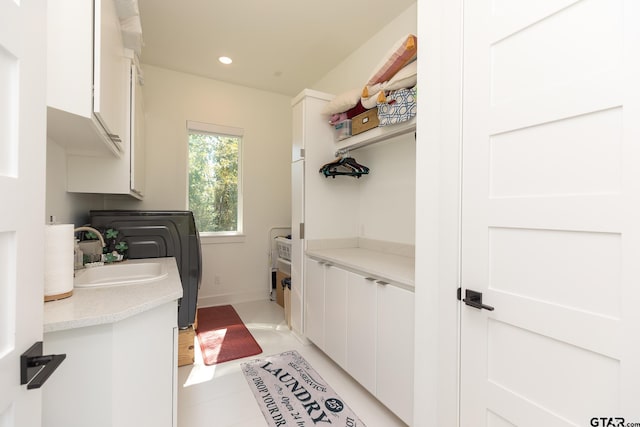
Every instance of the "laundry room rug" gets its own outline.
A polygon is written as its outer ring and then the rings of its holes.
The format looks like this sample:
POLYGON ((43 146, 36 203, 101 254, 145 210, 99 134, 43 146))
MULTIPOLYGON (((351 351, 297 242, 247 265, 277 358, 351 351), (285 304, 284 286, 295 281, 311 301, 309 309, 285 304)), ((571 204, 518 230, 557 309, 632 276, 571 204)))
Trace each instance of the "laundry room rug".
POLYGON ((207 307, 198 309, 197 337, 202 351, 203 360, 206 365, 211 365, 263 353, 261 348, 244 324, 235 310, 230 304, 225 306, 207 307))
POLYGON ((364 427, 363 423, 299 353, 295 351, 289 351, 280 354, 252 360, 241 364, 243 373, 269 426, 296 426, 331 425, 343 427, 364 427))

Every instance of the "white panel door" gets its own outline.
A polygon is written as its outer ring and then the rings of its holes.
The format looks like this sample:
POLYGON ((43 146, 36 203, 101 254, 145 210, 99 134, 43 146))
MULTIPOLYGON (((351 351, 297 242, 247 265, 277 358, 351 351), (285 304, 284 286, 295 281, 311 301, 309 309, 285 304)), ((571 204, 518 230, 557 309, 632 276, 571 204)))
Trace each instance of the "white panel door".
POLYGON ((39 389, 29 390, 20 384, 20 355, 42 338, 43 284, 43 256, 46 143, 46 60, 46 5, 44 1, 20 0, 0 0, 0 197, 2 201, 0 205, 0 427, 33 427, 41 425, 41 393, 39 389))
POLYGON ((622 417, 626 423, 640 423, 640 285, 640 97, 639 38, 640 4, 637 0, 556 0, 552 1, 466 0, 464 6, 463 184, 462 207, 462 288, 483 292, 483 304, 495 307, 494 312, 461 305, 461 426, 589 426, 620 425, 622 417))

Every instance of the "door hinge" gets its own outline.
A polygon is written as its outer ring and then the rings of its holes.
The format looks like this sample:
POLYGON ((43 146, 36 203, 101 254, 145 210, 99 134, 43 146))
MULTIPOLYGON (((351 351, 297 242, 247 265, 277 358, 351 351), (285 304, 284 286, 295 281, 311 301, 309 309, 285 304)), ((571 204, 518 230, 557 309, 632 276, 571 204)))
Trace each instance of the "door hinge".
POLYGON ((300 158, 304 158, 305 156, 305 150, 306 149, 302 148, 300 150, 300 158))
POLYGON ((305 237, 305 228, 304 223, 300 223, 299 226, 299 237, 300 239, 304 239, 305 237))
POLYGON ((462 299, 462 288, 460 287, 458 288, 457 289, 457 300, 461 301, 462 299))

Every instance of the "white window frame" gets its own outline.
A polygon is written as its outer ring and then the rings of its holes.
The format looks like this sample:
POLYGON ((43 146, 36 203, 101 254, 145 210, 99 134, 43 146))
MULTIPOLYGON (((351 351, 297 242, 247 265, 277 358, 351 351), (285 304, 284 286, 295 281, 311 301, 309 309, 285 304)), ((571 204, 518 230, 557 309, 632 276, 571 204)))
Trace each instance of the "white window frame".
MULTIPOLYGON (((205 244, 210 243, 232 243, 244 241, 243 188, 243 169, 244 129, 235 127, 219 125, 194 121, 187 121, 186 128, 187 154, 188 149, 189 133, 207 133, 217 135, 223 135, 242 138, 238 148, 238 172, 237 229, 236 231, 212 232, 206 232, 200 231, 201 243, 205 244)), ((190 171, 189 156, 187 155, 187 169, 186 192, 185 206, 189 207, 189 184, 188 175, 190 171)))

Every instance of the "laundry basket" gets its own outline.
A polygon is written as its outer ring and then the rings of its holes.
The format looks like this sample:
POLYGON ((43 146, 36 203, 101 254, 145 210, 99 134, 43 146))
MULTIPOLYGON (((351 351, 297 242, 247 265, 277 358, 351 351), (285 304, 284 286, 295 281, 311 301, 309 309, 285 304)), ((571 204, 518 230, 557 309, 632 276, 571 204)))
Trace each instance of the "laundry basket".
POLYGON ((292 260, 291 259, 291 240, 284 237, 276 237, 276 241, 278 252, 278 257, 288 261, 292 260))

